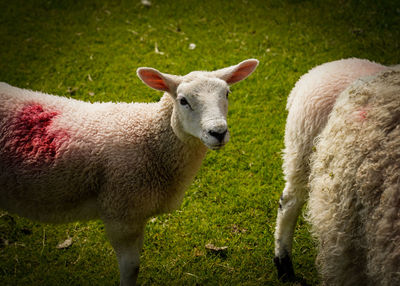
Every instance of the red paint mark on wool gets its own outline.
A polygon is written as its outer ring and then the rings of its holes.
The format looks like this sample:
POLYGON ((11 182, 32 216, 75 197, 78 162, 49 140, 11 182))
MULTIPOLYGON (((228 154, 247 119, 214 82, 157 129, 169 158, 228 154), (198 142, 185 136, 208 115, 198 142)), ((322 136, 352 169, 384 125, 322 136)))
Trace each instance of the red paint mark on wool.
POLYGON ((365 120, 367 117, 367 111, 366 110, 362 110, 360 111, 359 112, 359 117, 362 119, 360 120, 365 120))
POLYGON ((360 121, 358 122, 363 122, 367 120, 368 118, 369 107, 361 107, 355 111, 355 120, 360 121))
POLYGON ((59 112, 44 110, 40 104, 32 104, 24 107, 20 113, 15 118, 12 124, 11 131, 8 141, 8 151, 14 156, 20 160, 31 163, 44 163, 52 161, 56 158, 60 143, 64 141, 67 137, 67 133, 63 131, 58 131, 50 132, 49 127, 51 126, 53 118, 59 114, 59 112))

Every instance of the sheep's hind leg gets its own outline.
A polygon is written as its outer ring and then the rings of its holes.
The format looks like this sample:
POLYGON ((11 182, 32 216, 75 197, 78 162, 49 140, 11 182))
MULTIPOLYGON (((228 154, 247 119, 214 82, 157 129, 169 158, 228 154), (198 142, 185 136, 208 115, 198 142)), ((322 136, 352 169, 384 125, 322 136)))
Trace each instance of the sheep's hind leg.
POLYGON ((136 285, 136 283, 139 271, 140 259, 140 253, 143 245, 144 231, 144 226, 139 227, 134 227, 123 224, 106 223, 106 229, 110 242, 116 253, 120 274, 120 286, 128 286, 136 285))
POLYGON ((274 262, 277 268, 279 278, 284 281, 295 281, 296 279, 291 258, 292 244, 294 231, 298 217, 305 202, 306 192, 306 188, 294 188, 288 183, 287 183, 279 202, 279 206, 276 224, 275 237, 275 253, 274 262))

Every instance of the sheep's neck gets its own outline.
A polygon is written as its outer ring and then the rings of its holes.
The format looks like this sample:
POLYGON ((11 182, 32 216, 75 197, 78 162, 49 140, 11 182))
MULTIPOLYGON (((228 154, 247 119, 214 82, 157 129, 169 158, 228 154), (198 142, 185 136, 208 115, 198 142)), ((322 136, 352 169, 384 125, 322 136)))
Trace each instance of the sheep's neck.
POLYGON ((172 98, 168 95, 164 95, 160 102, 161 110, 158 115, 161 116, 164 126, 160 129, 159 140, 155 142, 158 150, 154 150, 159 156, 157 163, 160 170, 160 183, 168 186, 162 191, 169 193, 166 197, 170 198, 168 203, 159 206, 159 212, 166 212, 177 208, 180 204, 184 194, 185 189, 189 186, 200 167, 207 150, 203 143, 197 138, 183 133, 177 124, 177 121, 173 112, 174 103, 172 98))
MULTIPOLYGON (((167 142, 171 142, 171 138, 173 138, 173 146, 168 146, 165 151, 170 152, 179 156, 181 162, 177 162, 180 168, 189 169, 194 171, 191 177, 197 172, 206 153, 207 149, 200 139, 187 134, 182 131, 182 127, 179 120, 178 121, 177 116, 173 111, 174 104, 169 95, 165 99, 165 94, 162 100, 162 104, 167 105, 169 110, 167 114, 168 119, 165 127, 168 131, 162 133, 166 138, 162 141, 167 142), (172 148, 173 150, 169 149, 172 148)), ((182 172, 187 173, 183 171, 183 169, 182 172)))

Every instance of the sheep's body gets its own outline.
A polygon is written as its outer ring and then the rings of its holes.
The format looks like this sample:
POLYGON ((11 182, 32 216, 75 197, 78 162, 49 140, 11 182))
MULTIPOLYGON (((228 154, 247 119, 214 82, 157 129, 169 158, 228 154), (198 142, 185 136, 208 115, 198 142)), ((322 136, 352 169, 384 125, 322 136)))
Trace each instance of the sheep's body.
POLYGON ((400 67, 380 73, 374 77, 360 79, 340 95, 324 129, 318 138, 315 152, 311 159, 310 194, 308 205, 308 219, 312 225, 312 231, 319 241, 319 251, 317 259, 324 285, 400 285, 400 67))
POLYGON ((171 211, 179 206, 185 189, 192 180, 200 166, 207 148, 218 149, 228 142, 229 134, 226 120, 228 105, 227 96, 230 85, 242 80, 252 73, 258 64, 258 60, 246 60, 235 66, 211 72, 193 72, 185 76, 168 75, 151 68, 138 68, 138 75, 144 83, 155 89, 166 92, 158 103, 89 103, 16 88, 4 83, 0 83, 0 208, 35 220, 57 223, 100 218, 104 221, 107 234, 116 253, 119 265, 121 285, 135 285, 138 273, 140 252, 142 245, 145 225, 148 218, 156 214, 171 211))
POLYGON ((16 88, 5 84, 0 84, 0 114, 2 135, 0 139, 0 186, 1 196, 0 207, 33 219, 49 222, 63 222, 96 218, 126 220, 134 220, 147 218, 156 214, 172 210, 179 204, 185 188, 198 169, 207 148, 198 139, 193 137, 191 144, 184 144, 174 135, 170 122, 173 106, 173 99, 165 94, 159 103, 97 103, 93 104, 16 88), (48 137, 48 142, 34 143, 34 134, 41 138, 48 137), (42 128, 33 129, 42 122, 42 128))
POLYGON ((291 280, 295 279, 291 260, 292 240, 297 219, 308 195, 308 179, 310 171, 309 162, 314 140, 324 127, 338 95, 349 85, 358 78, 376 73, 387 67, 365 60, 352 58, 323 64, 312 69, 300 78, 288 97, 287 106, 288 114, 285 131, 285 147, 283 154, 283 171, 286 183, 280 200, 275 233, 275 263, 277 267, 279 277, 291 280))

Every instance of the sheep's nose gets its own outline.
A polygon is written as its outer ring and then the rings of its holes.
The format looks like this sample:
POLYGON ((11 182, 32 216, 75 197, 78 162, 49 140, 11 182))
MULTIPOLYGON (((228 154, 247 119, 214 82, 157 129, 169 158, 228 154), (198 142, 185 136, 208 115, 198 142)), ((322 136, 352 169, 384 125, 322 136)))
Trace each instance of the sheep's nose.
POLYGON ((219 132, 212 130, 211 129, 208 133, 212 136, 216 138, 219 142, 222 142, 224 139, 227 132, 227 130, 226 128, 223 132, 219 132))

